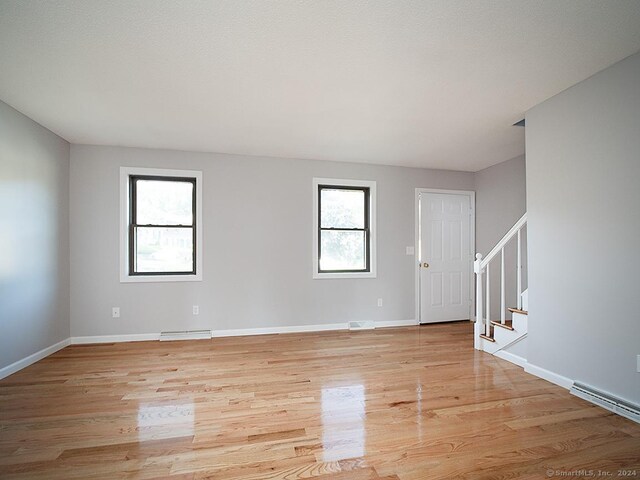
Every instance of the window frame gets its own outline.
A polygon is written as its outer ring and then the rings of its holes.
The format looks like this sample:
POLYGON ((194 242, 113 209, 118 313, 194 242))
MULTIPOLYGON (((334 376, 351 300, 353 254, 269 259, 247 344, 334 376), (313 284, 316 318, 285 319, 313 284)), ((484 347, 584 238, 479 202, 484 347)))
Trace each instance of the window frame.
POLYGON ((376 182, 363 180, 318 178, 313 178, 313 267, 312 274, 313 279, 362 278, 377 278, 376 265, 376 182), (361 270, 321 270, 319 261, 321 252, 321 231, 364 231, 366 240, 365 264, 368 268, 361 270), (321 189, 361 190, 365 192, 365 228, 321 228, 321 189))
POLYGON ((120 282, 156 282, 179 281, 202 281, 202 171, 120 167, 120 282), (193 271, 187 272, 134 272, 133 269, 135 241, 134 234, 136 226, 146 226, 188 228, 193 228, 193 271), (138 225, 134 223, 136 219, 135 205, 136 185, 136 180, 180 181, 193 183, 193 220, 191 226, 171 225, 138 225))
POLYGON ((128 250, 129 259, 128 272, 130 276, 156 276, 179 275, 196 275, 197 271, 197 266, 196 262, 198 246, 197 243, 197 209, 196 202, 197 194, 196 177, 175 177, 152 175, 129 175, 129 220, 128 224, 129 230, 129 241, 128 250), (176 271, 140 272, 135 270, 136 236, 136 229, 139 227, 154 228, 188 228, 192 230, 192 269, 189 271, 176 271), (175 182, 192 183, 192 220, 191 225, 173 224, 138 224, 137 219, 137 191, 138 187, 137 182, 142 181, 175 182))

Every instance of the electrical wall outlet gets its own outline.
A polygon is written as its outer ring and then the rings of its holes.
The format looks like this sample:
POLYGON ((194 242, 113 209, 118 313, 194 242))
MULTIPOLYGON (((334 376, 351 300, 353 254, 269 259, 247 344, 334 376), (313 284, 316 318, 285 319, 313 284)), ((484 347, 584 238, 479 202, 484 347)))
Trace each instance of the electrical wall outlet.
POLYGON ((413 246, 407 246, 406 249, 406 255, 413 255, 415 254, 415 250, 413 246))
POLYGON ((193 315, 199 315, 199 306, 197 305, 193 305, 192 310, 193 315))
POLYGON ((118 307, 113 307, 112 310, 112 318, 120 318, 120 308, 118 307))
POLYGON ((383 305, 383 299, 381 298, 380 297, 377 301, 377 305, 378 307, 382 307, 383 305))
POLYGON ((637 372, 640 373, 640 355, 637 355, 637 372))

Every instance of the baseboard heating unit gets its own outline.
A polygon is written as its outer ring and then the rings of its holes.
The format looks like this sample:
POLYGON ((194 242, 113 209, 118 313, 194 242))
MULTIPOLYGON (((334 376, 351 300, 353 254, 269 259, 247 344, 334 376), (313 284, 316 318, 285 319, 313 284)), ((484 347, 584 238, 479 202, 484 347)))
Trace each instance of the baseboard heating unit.
POLYGON ((570 391, 574 395, 575 395, 597 405, 634 421, 640 424, 640 406, 632 404, 606 393, 597 390, 590 386, 576 382, 575 381, 570 391))
POLYGON ((375 329, 375 325, 374 321, 350 321, 352 322, 348 322, 348 329, 351 330, 371 330, 375 329))
POLYGON ((212 334, 211 330, 191 330, 189 331, 169 331, 161 332, 159 339, 161 341, 191 340, 204 339, 212 339, 212 334))

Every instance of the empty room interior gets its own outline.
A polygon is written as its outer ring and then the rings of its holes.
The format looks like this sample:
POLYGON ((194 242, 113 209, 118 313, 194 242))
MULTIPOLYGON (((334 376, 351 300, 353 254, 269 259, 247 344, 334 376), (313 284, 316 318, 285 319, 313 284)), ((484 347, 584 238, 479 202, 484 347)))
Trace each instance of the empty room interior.
POLYGON ((1 479, 357 480, 637 478, 640 473, 640 0, 0 0, 0 475, 1 479))

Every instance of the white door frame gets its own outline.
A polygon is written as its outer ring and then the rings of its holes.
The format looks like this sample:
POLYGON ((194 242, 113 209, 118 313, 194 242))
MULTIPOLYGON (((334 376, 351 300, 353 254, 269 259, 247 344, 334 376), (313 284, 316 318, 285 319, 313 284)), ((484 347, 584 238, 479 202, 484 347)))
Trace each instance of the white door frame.
POLYGON ((449 190, 425 188, 415 188, 415 238, 414 259, 415 297, 415 309, 416 323, 420 325, 421 315, 420 266, 420 193, 427 193, 465 195, 469 197, 470 203, 470 248, 471 252, 469 260, 470 282, 470 304, 469 319, 473 321, 474 317, 475 296, 473 263, 475 258, 475 191, 459 190, 449 190))

